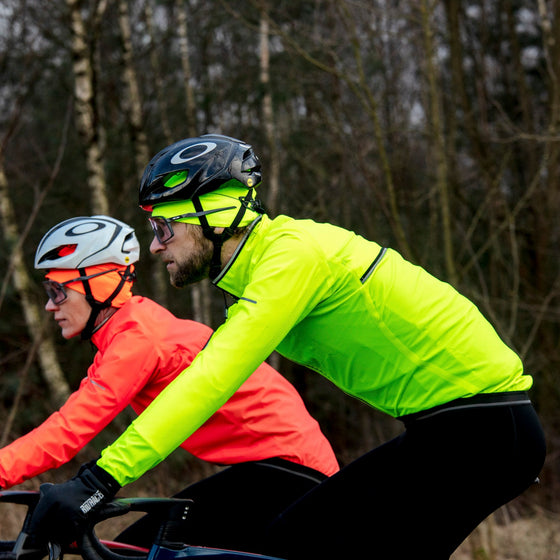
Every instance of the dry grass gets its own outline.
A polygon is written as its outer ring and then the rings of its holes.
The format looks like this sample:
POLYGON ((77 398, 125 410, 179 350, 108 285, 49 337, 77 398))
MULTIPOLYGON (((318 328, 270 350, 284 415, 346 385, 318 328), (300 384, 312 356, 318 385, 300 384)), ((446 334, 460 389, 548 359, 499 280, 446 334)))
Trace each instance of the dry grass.
POLYGON ((530 517, 514 520, 504 524, 498 524, 493 517, 486 519, 452 556, 452 560, 560 560, 560 515, 548 512, 540 511, 530 517))

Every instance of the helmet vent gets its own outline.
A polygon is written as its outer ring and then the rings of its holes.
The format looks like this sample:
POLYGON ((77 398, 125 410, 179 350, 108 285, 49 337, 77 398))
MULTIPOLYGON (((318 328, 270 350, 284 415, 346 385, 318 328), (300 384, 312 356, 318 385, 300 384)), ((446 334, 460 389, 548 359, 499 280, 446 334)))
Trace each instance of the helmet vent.
POLYGON ((135 236, 134 232, 129 232, 126 236, 123 242, 122 249, 123 253, 127 253, 134 252, 138 247, 138 242, 135 236))
POLYGON ((65 245, 62 245, 55 248, 44 254, 40 260, 40 262, 49 261, 54 261, 61 258, 72 254, 76 250, 77 244, 69 244, 65 245))

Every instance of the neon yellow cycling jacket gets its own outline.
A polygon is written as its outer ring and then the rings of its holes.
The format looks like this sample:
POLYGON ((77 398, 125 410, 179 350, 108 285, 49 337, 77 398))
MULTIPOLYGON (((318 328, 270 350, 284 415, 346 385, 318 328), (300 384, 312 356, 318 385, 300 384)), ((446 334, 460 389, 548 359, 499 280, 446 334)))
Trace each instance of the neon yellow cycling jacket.
POLYGON ((457 399, 481 393, 527 390, 532 384, 532 378, 524 374, 520 358, 505 345, 477 307, 448 284, 438 280, 423 269, 404 260, 398 253, 336 226, 280 216, 273 220, 263 216, 252 228, 214 283, 239 300, 230 308, 228 318, 186 370, 140 415, 120 438, 103 452, 98 464, 123 485, 134 480, 161 461, 212 415, 273 350, 322 374, 347 393, 396 418, 457 399))

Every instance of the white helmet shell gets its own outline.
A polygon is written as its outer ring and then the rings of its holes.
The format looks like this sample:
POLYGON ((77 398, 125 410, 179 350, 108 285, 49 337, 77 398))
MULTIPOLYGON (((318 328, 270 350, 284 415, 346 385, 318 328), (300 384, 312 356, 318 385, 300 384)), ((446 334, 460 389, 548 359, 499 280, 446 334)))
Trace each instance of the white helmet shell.
POLYGON ((35 269, 75 269, 103 264, 112 263, 123 265, 129 265, 139 260, 140 248, 133 228, 118 220, 104 215, 96 215, 71 218, 60 223, 49 230, 42 239, 35 254, 35 269))

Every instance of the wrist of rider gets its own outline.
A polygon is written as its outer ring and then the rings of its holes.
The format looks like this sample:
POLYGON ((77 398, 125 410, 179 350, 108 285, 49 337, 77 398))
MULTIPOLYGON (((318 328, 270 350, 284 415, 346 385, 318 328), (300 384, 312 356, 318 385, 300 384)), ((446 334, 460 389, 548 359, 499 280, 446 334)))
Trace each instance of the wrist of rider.
POLYGON ((121 488, 121 485, 106 471, 97 465, 94 464, 80 474, 81 478, 94 488, 101 490, 104 495, 104 500, 109 500, 113 498, 121 488))

